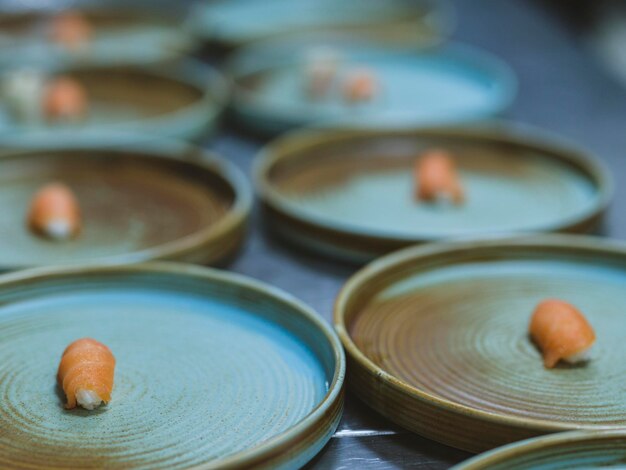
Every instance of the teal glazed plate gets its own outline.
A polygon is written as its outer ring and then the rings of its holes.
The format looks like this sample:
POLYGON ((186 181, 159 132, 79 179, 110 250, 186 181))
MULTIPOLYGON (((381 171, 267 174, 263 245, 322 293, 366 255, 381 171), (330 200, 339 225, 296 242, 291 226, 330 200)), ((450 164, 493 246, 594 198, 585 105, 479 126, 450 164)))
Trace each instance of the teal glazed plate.
POLYGON ((83 46, 73 50, 61 44, 55 44, 50 37, 53 22, 56 15, 62 14, 64 10, 48 8, 29 10, 0 11, 0 63, 5 65, 17 61, 29 60, 35 63, 52 60, 56 62, 80 62, 87 61, 111 65, 153 64, 178 58, 192 52, 196 47, 196 42, 192 36, 181 28, 173 10, 163 11, 152 8, 144 11, 119 3, 118 7, 97 5, 85 6, 80 4, 66 5, 83 16, 92 29, 92 36, 83 46))
POLYGON ((239 47, 270 38, 281 38, 288 41, 291 34, 304 32, 315 33, 322 36, 339 32, 382 41, 400 42, 425 45, 438 42, 448 36, 454 23, 454 12, 449 2, 433 0, 389 0, 382 2, 375 0, 343 0, 339 2, 332 0, 266 0, 259 2, 252 0, 218 0, 199 4, 191 13, 188 24, 196 35, 227 48, 239 47))
POLYGON ((503 238, 423 245, 402 250, 375 261, 353 276, 344 286, 336 300, 334 322, 347 354, 350 386, 362 400, 387 418, 420 435, 469 452, 480 452, 534 436, 572 430, 602 431, 626 429, 626 342, 626 244, 599 238, 568 235, 548 235, 531 237, 503 238), (530 317, 538 303, 551 297, 571 303, 585 315, 597 335, 588 361, 575 365, 559 364, 553 369, 545 369, 541 353, 528 336, 530 317))
POLYGON ((300 35, 284 40, 274 40, 244 48, 234 55, 228 66, 234 83, 234 91, 231 109, 234 115, 244 125, 258 132, 272 134, 307 125, 373 128, 409 127, 427 124, 455 123, 485 119, 497 115, 512 102, 516 89, 516 80, 508 66, 486 52, 460 45, 448 45, 444 47, 418 50, 414 47, 386 47, 340 38, 300 35), (307 92, 307 59, 318 50, 332 50, 337 59, 336 76, 328 92, 320 98, 313 98, 307 92), (343 95, 344 82, 352 69, 369 69, 377 82, 378 93, 370 100, 356 103, 346 101, 343 95))
POLYGON ((245 238, 246 226, 252 204, 252 193, 244 176, 230 163, 220 158, 185 145, 166 141, 112 147, 106 143, 46 145, 39 148, 20 151, 7 151, 0 154, 0 204, 4 210, 0 222, 0 270, 7 270, 49 265, 83 265, 92 263, 123 264, 158 259, 214 264, 224 262, 234 256, 245 238), (80 234, 72 240, 54 242, 36 235, 28 228, 26 220, 31 199, 38 189, 51 182, 64 182, 76 195, 81 214, 82 226, 80 234))
POLYGON ((597 225, 612 196, 612 180, 602 166, 593 158, 558 141, 530 131, 522 132, 504 126, 492 129, 450 128, 380 131, 310 131, 294 133, 269 144, 260 154, 255 173, 257 191, 263 202, 269 226, 276 235, 299 246, 338 258, 362 262, 411 244, 457 237, 478 236, 512 232, 587 232, 597 225), (433 148, 446 149, 455 159, 466 196, 464 204, 431 203, 415 200, 414 165, 422 153, 433 148))
POLYGON ((531 439, 497 449, 478 456, 454 467, 453 470, 530 470, 534 469, 567 470, 593 470, 622 469, 626 468, 626 430, 619 431, 593 432, 571 432, 545 437, 531 439))
MULTIPOLYGON (((85 119, 75 122, 40 122, 28 123, 17 120, 11 112, 5 100, 0 96, 0 140, 17 145, 29 145, 35 142, 47 142, 51 140, 71 142, 83 134, 106 131, 140 134, 150 134, 163 138, 197 139, 210 132, 215 126, 228 99, 230 87, 227 81, 213 68, 190 59, 173 63, 147 66, 115 66, 92 64, 69 65, 46 63, 36 67, 48 76, 68 76, 76 80, 84 87, 88 100, 88 111, 85 119)), ((32 67, 27 62, 3 70, 3 77, 18 70, 32 67)))
POLYGON ((345 362, 341 346, 334 332, 315 312, 291 296, 259 282, 228 273, 186 265, 159 263, 124 267, 102 267, 35 270, 0 277, 0 466, 4 468, 105 468, 128 469, 299 468, 312 458, 331 437, 342 415, 345 362), (64 409, 64 396, 56 384, 56 371, 63 350, 72 340, 90 336, 108 345, 116 358, 115 379, 111 402, 95 411, 64 409))

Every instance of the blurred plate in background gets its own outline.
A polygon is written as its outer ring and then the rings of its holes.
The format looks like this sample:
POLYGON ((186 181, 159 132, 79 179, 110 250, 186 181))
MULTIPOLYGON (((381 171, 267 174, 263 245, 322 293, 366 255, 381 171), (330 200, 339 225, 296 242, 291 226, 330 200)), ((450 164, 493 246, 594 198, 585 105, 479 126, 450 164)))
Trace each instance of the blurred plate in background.
POLYGON ((228 162, 183 145, 165 142, 154 142, 132 147, 107 148, 101 145, 48 144, 34 150, 0 153, 0 205, 4 214, 0 220, 0 269, 4 270, 47 265, 82 265, 92 263, 131 263, 155 259, 164 259, 203 263, 218 263, 234 255, 244 238, 246 222, 251 208, 252 196, 246 180, 236 168, 228 162), (67 184, 76 194, 82 217, 82 231, 76 239, 62 242, 49 241, 32 233, 27 226, 26 217, 31 198, 41 186, 57 181, 67 184))
POLYGON ((509 445, 480 455, 456 466, 451 470, 518 470, 547 469, 590 470, 622 469, 626 467, 626 430, 618 431, 570 432, 527 440, 509 445))
POLYGON ((136 469, 299 468, 312 458, 331 437, 342 415, 345 360, 341 345, 331 328, 312 310, 290 296, 267 285, 243 277, 199 267, 169 263, 155 263, 138 266, 40 269, 0 277, 0 394, 4 400, 0 415, 0 465, 5 468, 28 466, 36 468, 84 468, 97 467, 136 469), (55 372, 62 352, 69 342, 82 337, 95 337, 110 347, 117 360, 112 402, 96 411, 66 410, 55 382, 55 372))
POLYGON ((103 3, 87 6, 69 4, 70 10, 48 8, 0 11, 0 64, 28 60, 34 62, 42 61, 77 62, 85 61, 110 65, 151 64, 177 58, 192 52, 196 47, 195 40, 180 26, 182 18, 177 19, 173 11, 162 12, 154 8, 142 10, 129 5, 120 5, 116 7, 103 3), (65 11, 78 12, 92 28, 92 37, 82 46, 75 50, 63 44, 56 43, 51 37, 52 21, 65 11))
POLYGON ((478 452, 537 435, 570 430, 623 430, 626 425, 626 396, 624 392, 626 338, 626 244, 596 238, 567 235, 554 235, 433 244, 408 248, 374 261, 351 278, 344 286, 335 305, 335 325, 348 355, 349 385, 368 405, 393 421, 423 436, 467 451, 478 452), (562 364, 546 370, 540 353, 527 334, 530 317, 539 301, 555 297, 570 302, 584 313, 598 336, 589 362, 575 365, 562 364))
POLYGON ((200 3, 190 14, 190 23, 195 33, 211 41, 229 48, 250 44, 263 39, 285 36, 283 40, 289 41, 288 35, 295 32, 317 32, 321 35, 340 32, 377 40, 425 45, 439 42, 450 33, 454 20, 452 7, 447 1, 427 0, 338 0, 219 0, 200 3))
POLYGON ((485 52, 459 44, 424 50, 408 47, 386 47, 373 44, 360 43, 354 39, 321 37, 314 35, 294 35, 285 40, 273 40, 243 48, 236 53, 228 64, 228 70, 235 84, 231 108, 235 117, 248 128, 260 132, 273 134, 304 125, 345 126, 358 128, 405 127, 430 124, 471 121, 492 117, 505 109, 513 100, 516 90, 516 81, 510 68, 498 59, 485 52), (307 92, 307 58, 319 50, 331 51, 338 59, 335 83, 324 97, 312 97, 307 92), (348 102, 343 95, 344 81, 352 70, 369 70, 378 85, 378 91, 371 100, 360 102, 348 102))
POLYGON ((0 140, 6 143, 29 145, 34 142, 55 140, 59 142, 70 141, 82 133, 107 130, 151 134, 161 137, 192 139, 200 137, 213 129, 228 99, 229 85, 213 67, 190 60, 150 66, 110 66, 93 64, 67 65, 50 63, 40 64, 25 63, 4 68, 2 72, 3 80, 15 71, 26 70, 40 71, 47 77, 66 76, 75 80, 86 90, 88 109, 85 119, 74 122, 45 122, 31 123, 18 121, 10 112, 6 96, 0 96, 0 140))
POLYGON ((585 154, 532 134, 509 131, 503 127, 494 129, 448 128, 390 131, 299 131, 269 144, 260 154, 255 173, 257 191, 264 204, 269 228, 283 240, 334 257, 361 262, 411 244, 462 236, 476 236, 510 232, 547 231, 585 232, 597 226, 612 196, 612 180, 600 164, 585 154), (415 201, 414 165, 422 153, 435 147, 448 150, 456 161, 467 198, 462 205, 415 201))

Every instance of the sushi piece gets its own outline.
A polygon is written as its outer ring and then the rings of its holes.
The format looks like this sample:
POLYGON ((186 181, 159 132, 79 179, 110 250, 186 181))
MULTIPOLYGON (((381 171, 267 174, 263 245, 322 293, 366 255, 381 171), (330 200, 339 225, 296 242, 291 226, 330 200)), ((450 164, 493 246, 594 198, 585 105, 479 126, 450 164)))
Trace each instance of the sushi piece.
POLYGON ((45 186, 36 193, 32 200, 28 217, 28 224, 33 231, 49 238, 57 240, 65 240, 76 236, 80 230, 80 213, 77 201, 72 191, 66 186, 60 183, 53 183, 45 186))
POLYGON ((372 100, 379 93, 379 85, 376 76, 371 70, 364 68, 356 68, 349 71, 344 81, 343 90, 345 100, 352 103, 368 101, 372 100))
POLYGON ((67 398, 66 409, 73 409, 78 405, 88 410, 92 410, 98 407, 102 402, 106 403, 110 402, 114 379, 115 358, 107 346, 91 338, 83 338, 73 342, 64 351, 58 368, 57 379, 67 398))
POLYGON ((86 49, 93 35, 93 29, 91 25, 84 15, 79 12, 70 10, 57 15, 52 18, 50 25, 50 39, 54 42, 65 47, 69 50, 75 52, 80 52, 86 49))
POLYGON ((415 187, 415 197, 417 200, 434 201, 442 197, 448 197, 454 204, 461 204, 464 200, 464 191, 459 179, 458 173, 454 161, 446 151, 434 149, 425 152, 416 164, 414 173, 415 187))
POLYGON ((33 69, 19 69, 6 74, 3 79, 2 84, 2 92, 3 100, 6 105, 9 112, 14 119, 24 124, 31 125, 40 124, 43 120, 42 104, 46 80, 45 75, 38 71, 33 69))
POLYGON ((595 341, 595 334, 592 328, 580 311, 570 304, 561 300, 553 299, 547 299, 538 304, 532 316, 529 328, 531 337, 541 350, 543 355, 545 368, 552 368, 561 360, 571 363, 576 363, 589 360, 589 351, 595 341))
POLYGON ((305 89, 306 94, 312 98, 323 98, 329 94, 337 77, 338 72, 338 68, 341 62, 340 54, 332 48, 326 47, 317 47, 308 51, 305 56, 304 63, 305 89))
POLYGON ((44 91, 42 104, 45 117, 50 120, 73 121, 78 121, 86 116, 88 103, 86 91, 80 83, 74 79, 69 77, 58 77, 46 84, 44 91))

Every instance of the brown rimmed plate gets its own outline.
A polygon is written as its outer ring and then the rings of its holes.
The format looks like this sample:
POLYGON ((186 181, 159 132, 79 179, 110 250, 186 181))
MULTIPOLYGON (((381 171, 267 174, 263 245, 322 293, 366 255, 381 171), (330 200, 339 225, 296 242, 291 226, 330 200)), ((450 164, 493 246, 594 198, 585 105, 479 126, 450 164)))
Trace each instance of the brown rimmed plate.
POLYGON ((454 124, 484 120, 496 116, 509 106, 517 92, 517 81, 513 72, 507 64, 487 52, 467 45, 451 43, 435 48, 416 48, 414 44, 388 45, 364 41, 349 35, 316 35, 300 33, 288 37, 264 41, 239 49, 228 61, 226 69, 233 81, 233 97, 229 105, 230 112, 241 124, 258 133, 273 135, 304 126, 322 126, 330 128, 375 129, 410 129, 418 126, 454 124), (307 90, 308 56, 317 54, 321 50, 324 54, 336 57, 337 64, 328 91, 320 97, 312 97, 307 90), (354 102, 344 99, 345 80, 352 70, 361 68, 369 69, 375 77, 377 92, 368 100, 354 102))
POLYGON ((342 415, 345 359, 340 342, 330 326, 306 305, 280 290, 242 276, 196 266, 163 262, 129 266, 44 268, 0 276, 0 468, 95 468, 136 469, 300 469, 331 437, 342 415), (94 411, 64 409, 63 392, 56 387, 55 373, 63 348, 79 337, 95 337, 110 347, 117 360, 111 402, 94 411))
POLYGON ((626 467, 626 429, 621 431, 579 432, 570 432, 532 439, 509 445, 480 455, 454 467, 453 470, 528 470, 540 468, 582 470, 591 470, 622 469, 626 467))
POLYGON ((0 203, 3 213, 0 223, 0 269, 6 270, 45 265, 80 265, 92 263, 130 263, 156 259, 164 259, 203 263, 217 263, 233 255, 242 242, 252 201, 251 191, 244 177, 233 165, 217 157, 181 144, 161 141, 132 146, 111 148, 104 144, 52 144, 36 149, 0 153, 0 203), (32 233, 26 225, 26 216, 30 200, 39 187, 53 181, 59 181, 69 186, 76 194, 82 215, 82 231, 76 239, 63 242, 53 242, 32 233))
POLYGON ((450 34, 455 22, 455 12, 450 2, 438 0, 388 0, 384 2, 373 0, 344 0, 339 3, 333 0, 266 0, 261 3, 254 0, 218 0, 198 4, 191 12, 188 23, 195 35, 228 49, 249 45, 265 39, 280 38, 289 43, 291 34, 304 32, 324 36, 329 34, 344 33, 381 42, 400 42, 407 44, 431 45, 440 42, 450 34))
POLYGON ((602 165, 590 156, 558 141, 527 130, 523 132, 503 125, 490 129, 468 128, 450 128, 378 131, 337 130, 296 132, 271 143, 260 152, 255 173, 257 191, 264 204, 269 226, 274 233, 291 243, 338 258, 361 262, 412 244, 449 238, 515 232, 586 232, 596 227, 612 197, 612 180, 602 165), (413 167, 422 152, 431 148, 446 148, 456 160, 466 192, 466 201, 461 205, 423 203, 414 199, 413 167))
POLYGON ((197 43, 190 33, 179 25, 185 20, 176 9, 160 9, 148 4, 144 10, 120 1, 88 5, 84 2, 72 2, 65 5, 83 16, 93 29, 92 36, 82 47, 74 49, 52 42, 50 35, 55 16, 64 12, 63 8, 44 8, 30 9, 24 8, 0 11, 0 63, 5 64, 17 61, 29 60, 36 63, 41 61, 70 62, 89 61, 108 65, 151 64, 176 59, 192 52, 197 47, 197 43))
POLYGON ((30 145, 34 142, 56 140, 60 142, 73 140, 81 134, 108 131, 149 134, 161 137, 188 139, 196 139, 213 130, 228 99, 230 86, 217 70, 209 66, 193 60, 187 59, 168 64, 125 66, 100 65, 95 63, 74 65, 47 62, 40 64, 23 63, 12 65, 1 72, 5 76, 18 70, 35 69, 50 77, 67 76, 75 79, 84 87, 88 98, 89 109, 85 118, 76 122, 43 122, 27 123, 16 120, 0 96, 0 140, 16 144, 30 145))
POLYGON ((388 418, 421 435, 464 450, 478 452, 534 436, 569 430, 613 430, 626 428, 625 362, 626 352, 626 244, 597 238, 569 235, 548 235, 423 245, 402 250, 375 261, 353 276, 345 285, 336 300, 334 322, 347 353, 350 385, 363 401, 388 418), (528 322, 536 304, 547 298, 560 298, 577 306, 587 317, 598 336, 589 362, 574 366, 560 365, 553 369, 544 368, 541 355, 528 336, 528 322))

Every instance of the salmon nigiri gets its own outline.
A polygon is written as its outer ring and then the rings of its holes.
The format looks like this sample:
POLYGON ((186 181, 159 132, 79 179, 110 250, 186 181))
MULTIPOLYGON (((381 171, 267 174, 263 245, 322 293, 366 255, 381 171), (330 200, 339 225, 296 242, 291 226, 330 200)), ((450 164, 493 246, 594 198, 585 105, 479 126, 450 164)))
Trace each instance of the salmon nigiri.
POLYGON ((80 230, 80 216, 78 204, 71 189, 60 183, 52 183, 45 186, 38 191, 33 198, 28 216, 28 223, 32 230, 47 237, 58 240, 67 239, 77 235, 80 230))
POLYGON ((416 185, 415 198, 419 200, 432 201, 442 196, 448 196, 450 200, 456 204, 462 203, 464 199, 464 192, 460 182, 455 163, 448 153, 442 150, 435 149, 425 152, 415 165, 414 178, 416 185))
POLYGON ((58 370, 57 379, 67 398, 66 409, 72 409, 78 405, 90 411, 99 406, 102 402, 106 403, 110 401, 114 378, 115 359, 109 348, 96 340, 88 338, 84 338, 75 341, 68 346, 63 353, 58 370))
POLYGON ((541 350, 543 355, 545 368, 552 368, 561 360, 571 363, 581 362, 587 360, 589 351, 595 341, 595 333, 581 312, 569 303, 555 299, 547 299, 538 304, 532 316, 530 324, 530 335, 541 350))
POLYGON ((378 82, 374 73, 368 69, 360 68, 349 71, 344 83, 344 96, 347 101, 352 102, 360 102, 372 100, 378 92, 379 87, 378 82))
POLYGON ((50 81, 44 88, 42 105, 45 116, 49 119, 74 121, 82 118, 86 115, 88 103, 87 94, 83 86, 75 79, 68 77, 59 77, 50 81))
POLYGON ((67 11, 52 17, 50 33, 51 40, 72 50, 79 50, 85 47, 91 39, 93 33, 93 29, 91 25, 84 15, 76 11, 67 11))

